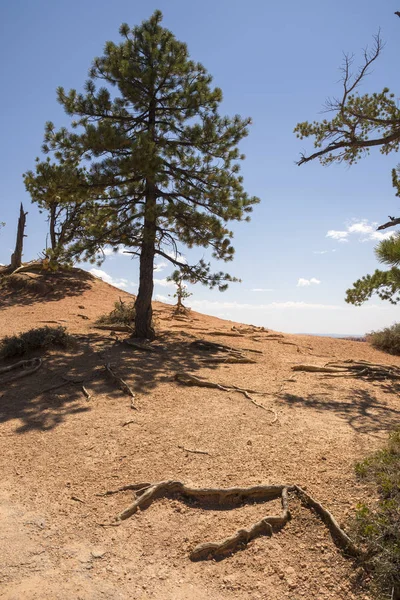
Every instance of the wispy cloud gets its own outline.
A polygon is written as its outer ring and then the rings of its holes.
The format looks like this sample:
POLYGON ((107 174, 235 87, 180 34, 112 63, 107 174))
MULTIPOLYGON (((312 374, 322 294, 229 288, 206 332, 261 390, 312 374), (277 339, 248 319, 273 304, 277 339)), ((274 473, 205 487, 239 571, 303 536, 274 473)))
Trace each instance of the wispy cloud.
POLYGON ((354 221, 347 225, 346 230, 329 230, 326 235, 326 237, 336 240, 339 242, 348 242, 350 237, 352 237, 360 242, 375 241, 381 241, 385 239, 388 239, 394 235, 396 231, 391 231, 385 232, 377 231, 378 223, 374 222, 370 222, 365 219, 358 221, 354 221))
POLYGON ((162 262, 157 264, 154 266, 154 271, 155 273, 163 271, 167 266, 168 266, 166 262, 162 262))
POLYGON ((265 288, 253 288, 249 290, 252 292, 270 292, 274 291, 273 289, 265 288))
POLYGON ((173 281, 169 281, 165 278, 162 279, 154 278, 154 284, 157 285, 164 287, 175 287, 175 283, 173 281))
POLYGON ((350 232, 346 231, 334 230, 329 230, 326 235, 326 237, 336 240, 340 242, 348 242, 347 238, 350 232))
POLYGON ((307 279, 303 278, 299 278, 297 283, 297 287, 306 287, 312 285, 318 285, 322 282, 321 281, 315 278, 307 279))
POLYGON ((322 255, 332 252, 336 252, 336 249, 332 249, 330 250, 314 251, 313 252, 313 253, 318 255, 322 255))
POLYGON ((114 286, 123 289, 137 285, 133 282, 130 282, 126 279, 122 278, 118 278, 114 279, 113 277, 103 270, 96 268, 92 268, 89 272, 93 275, 114 286))

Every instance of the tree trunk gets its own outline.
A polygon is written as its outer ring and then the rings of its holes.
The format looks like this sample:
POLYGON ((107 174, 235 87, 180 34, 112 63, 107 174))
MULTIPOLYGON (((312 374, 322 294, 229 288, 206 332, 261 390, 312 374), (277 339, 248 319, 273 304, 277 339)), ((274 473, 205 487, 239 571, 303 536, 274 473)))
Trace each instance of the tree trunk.
MULTIPOLYGON (((146 179, 146 185, 143 234, 142 246, 140 256, 140 265, 139 288, 135 304, 135 336, 139 338, 155 339, 155 331, 152 324, 152 299, 154 284, 153 280, 154 272, 154 264, 156 233, 156 225, 157 215, 156 213, 157 203, 156 187, 151 173, 146 179)), ((148 132, 151 140, 154 142, 156 111, 155 99, 153 95, 149 105, 148 132)))
POLYGON ((57 238, 55 229, 56 225, 56 213, 57 205, 53 202, 50 207, 49 231, 50 233, 51 248, 53 252, 56 250, 57 246, 57 238))
POLYGON ((12 272, 18 268, 22 265, 22 258, 23 244, 24 234, 26 219, 26 213, 24 211, 22 203, 21 202, 20 210, 20 214, 18 222, 17 234, 15 250, 11 257, 10 268, 12 272))
POLYGON ((142 245, 140 257, 140 270, 139 289, 135 304, 135 336, 140 338, 155 339, 155 332, 152 323, 152 298, 154 285, 153 281, 156 231, 156 196, 153 184, 148 183, 147 188, 148 188, 146 202, 142 245))

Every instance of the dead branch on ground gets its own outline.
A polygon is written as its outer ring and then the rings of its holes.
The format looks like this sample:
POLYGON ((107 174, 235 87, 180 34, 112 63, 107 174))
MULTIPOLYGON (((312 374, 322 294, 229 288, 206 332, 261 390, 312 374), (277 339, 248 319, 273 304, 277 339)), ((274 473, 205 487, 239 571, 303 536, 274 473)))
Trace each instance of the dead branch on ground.
POLYGON ((154 501, 162 497, 173 497, 178 494, 185 499, 193 500, 204 506, 230 509, 249 502, 266 502, 280 498, 282 509, 280 515, 267 515, 247 529, 240 529, 230 536, 218 542, 207 542, 197 545, 191 552, 189 556, 192 561, 216 559, 222 559, 246 545, 253 539, 262 535, 272 535, 274 530, 283 528, 291 517, 288 505, 288 495, 290 491, 298 497, 304 506, 313 511, 320 517, 327 527, 334 541, 347 555, 356 557, 361 553, 346 533, 341 528, 331 513, 298 485, 259 485, 246 488, 192 488, 179 481, 163 481, 156 483, 147 483, 131 484, 118 489, 107 491, 101 495, 106 496, 128 490, 134 490, 134 502, 114 518, 117 523, 129 518, 139 510, 146 509, 154 501))
POLYGON ((199 454, 203 455, 207 455, 211 456, 209 452, 195 449, 189 449, 181 445, 178 445, 178 448, 189 453, 199 454))
POLYGON ((0 374, 7 373, 16 370, 20 370, 20 372, 12 377, 8 378, 4 383, 9 383, 21 378, 32 374, 36 372, 42 365, 42 359, 37 357, 32 359, 20 361, 11 365, 9 365, 0 369, 0 374))
POLYGON ((82 384, 81 388, 82 392, 88 401, 89 399, 90 401, 91 396, 87 389, 82 384))
POLYGON ((137 410, 137 407, 133 404, 133 400, 136 396, 129 386, 123 379, 116 375, 116 374, 111 367, 110 363, 106 363, 105 367, 106 371, 112 379, 122 391, 128 395, 132 398, 131 404, 131 408, 137 410))

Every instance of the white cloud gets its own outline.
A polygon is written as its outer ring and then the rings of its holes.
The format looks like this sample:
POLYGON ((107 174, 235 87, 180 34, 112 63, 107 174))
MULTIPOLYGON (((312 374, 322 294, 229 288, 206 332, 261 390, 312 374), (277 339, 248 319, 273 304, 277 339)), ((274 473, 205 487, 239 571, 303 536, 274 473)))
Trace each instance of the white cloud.
MULTIPOLYGON (((313 252, 313 253, 318 255, 322 255, 332 252, 336 252, 336 249, 332 249, 330 250, 314 251, 313 252)), ((343 240, 346 241, 348 240, 343 240)))
POLYGON ((318 285, 322 282, 321 281, 315 278, 307 279, 303 278, 299 278, 297 283, 297 287, 304 287, 312 285, 318 285))
POLYGON ((273 289, 265 288, 254 288, 249 290, 252 292, 270 292, 274 291, 273 289))
POLYGON ((169 281, 165 278, 162 279, 154 278, 154 284, 157 285, 164 287, 175 287, 175 283, 173 281, 169 281))
POLYGON ((168 266, 166 262, 162 262, 157 264, 154 266, 154 271, 155 273, 160 272, 166 268, 168 266))
POLYGON ((330 230, 329 230, 325 236, 336 240, 342 240, 348 237, 349 234, 348 231, 330 230))
POLYGON ((349 236, 357 237, 359 242, 380 241, 391 238, 395 234, 394 230, 385 232, 377 231, 378 223, 369 221, 365 219, 362 219, 358 221, 354 221, 348 225, 346 231, 329 230, 325 236, 336 240, 339 242, 348 242, 349 236))
POLYGON ((96 268, 92 268, 89 272, 93 275, 101 279, 107 283, 116 287, 123 289, 137 285, 133 282, 129 282, 127 279, 121 278, 115 279, 110 275, 103 270, 96 268))

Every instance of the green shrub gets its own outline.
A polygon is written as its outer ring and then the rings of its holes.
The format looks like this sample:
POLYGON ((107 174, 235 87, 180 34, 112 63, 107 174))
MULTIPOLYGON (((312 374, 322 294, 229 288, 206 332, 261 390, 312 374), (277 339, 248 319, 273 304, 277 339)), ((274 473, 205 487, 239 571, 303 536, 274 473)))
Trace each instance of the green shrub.
POLYGON ((60 346, 64 348, 72 342, 73 338, 66 332, 66 328, 61 326, 57 327, 52 327, 47 326, 39 328, 34 328, 18 335, 4 337, 0 342, 0 354, 5 358, 22 355, 33 350, 44 349, 53 346, 60 346))
POLYGON ((119 301, 115 302, 113 311, 107 314, 101 316, 97 319, 96 324, 101 325, 133 325, 135 317, 135 309, 134 302, 130 303, 127 303, 120 299, 119 301))
POLYGON ((372 332, 367 336, 367 341, 371 343, 371 345, 380 350, 396 355, 400 355, 400 322, 393 325, 384 329, 378 331, 372 332))
POLYGON ((400 428, 392 433, 385 448, 377 452, 356 465, 356 472, 359 477, 371 482, 378 492, 378 500, 376 506, 359 505, 354 526, 356 540, 365 550, 364 564, 371 571, 378 588, 384 597, 400 599, 400 428))

